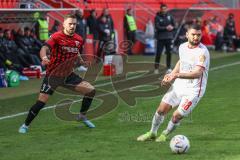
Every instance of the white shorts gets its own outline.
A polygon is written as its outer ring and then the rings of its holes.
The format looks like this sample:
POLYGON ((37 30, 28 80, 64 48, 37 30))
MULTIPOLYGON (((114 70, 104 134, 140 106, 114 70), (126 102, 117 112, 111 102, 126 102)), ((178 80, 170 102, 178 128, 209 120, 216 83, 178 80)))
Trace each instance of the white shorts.
POLYGON ((182 116, 186 116, 190 113, 191 113, 193 109, 194 109, 201 98, 196 95, 191 94, 183 93, 176 92, 173 88, 172 86, 164 96, 162 99, 162 101, 172 106, 172 108, 178 106, 177 110, 179 111, 182 116))

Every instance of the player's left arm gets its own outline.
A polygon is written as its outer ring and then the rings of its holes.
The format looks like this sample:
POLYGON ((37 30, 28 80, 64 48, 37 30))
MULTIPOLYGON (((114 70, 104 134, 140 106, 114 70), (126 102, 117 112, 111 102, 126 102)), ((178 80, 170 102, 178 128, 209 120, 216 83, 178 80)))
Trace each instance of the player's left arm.
POLYGON ((82 56, 84 48, 84 41, 82 41, 82 44, 80 48, 79 47, 78 56, 78 65, 82 65, 87 66, 89 65, 88 62, 83 59, 82 56))
POLYGON ((89 61, 85 61, 82 57, 80 51, 78 54, 78 65, 82 65, 87 67, 91 65, 91 64, 89 61))
POLYGON ((80 52, 78 52, 78 56, 79 62, 82 66, 84 63, 84 61, 82 57, 80 52))

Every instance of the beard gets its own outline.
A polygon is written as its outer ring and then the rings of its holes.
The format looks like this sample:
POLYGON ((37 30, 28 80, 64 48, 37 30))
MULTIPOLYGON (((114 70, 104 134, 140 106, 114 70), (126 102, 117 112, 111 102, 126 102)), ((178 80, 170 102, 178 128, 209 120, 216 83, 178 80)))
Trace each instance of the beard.
POLYGON ((70 30, 66 30, 66 31, 69 35, 73 35, 75 33, 75 29, 68 29, 70 30))
POLYGON ((189 43, 193 46, 198 46, 200 44, 200 40, 198 41, 189 41, 189 43))

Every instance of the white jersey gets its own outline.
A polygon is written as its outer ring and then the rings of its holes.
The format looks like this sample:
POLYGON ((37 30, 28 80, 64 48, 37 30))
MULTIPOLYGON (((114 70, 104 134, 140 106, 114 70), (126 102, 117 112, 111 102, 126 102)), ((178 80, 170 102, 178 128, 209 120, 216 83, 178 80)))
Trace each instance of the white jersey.
POLYGON ((205 45, 204 45, 200 43, 197 48, 192 48, 192 49, 188 47, 188 42, 181 44, 179 48, 180 68, 180 73, 188 73, 192 71, 196 66, 200 66, 204 68, 204 72, 203 73, 199 78, 191 79, 185 79, 177 78, 173 84, 173 88, 178 92, 182 92, 197 95, 198 97, 202 97, 205 91, 207 83, 208 74, 210 62, 210 56, 208 50, 205 45))

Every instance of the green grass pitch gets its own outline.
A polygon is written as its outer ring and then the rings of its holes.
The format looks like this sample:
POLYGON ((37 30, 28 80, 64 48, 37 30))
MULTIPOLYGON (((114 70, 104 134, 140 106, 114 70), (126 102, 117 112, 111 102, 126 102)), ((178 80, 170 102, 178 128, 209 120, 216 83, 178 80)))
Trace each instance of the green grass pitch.
MULTIPOLYGON (((161 95, 157 95, 149 98, 137 98, 137 102, 134 107, 130 107, 115 93, 114 95, 119 99, 117 108, 111 112, 93 120, 97 127, 94 129, 89 129, 82 126, 77 122, 70 122, 61 120, 55 117, 54 109, 49 109, 42 111, 32 124, 29 132, 25 135, 20 134, 16 131, 24 120, 26 115, 0 120, 0 160, 66 160, 70 159, 89 160, 178 160, 240 160, 240 118, 239 114, 240 108, 240 62, 240 53, 234 53, 227 54, 221 53, 211 53, 212 57, 211 64, 211 68, 231 64, 236 64, 210 71, 207 89, 205 95, 190 116, 182 121, 181 125, 177 129, 171 136, 178 134, 182 134, 188 137, 191 144, 191 148, 187 154, 180 155, 174 154, 170 151, 169 144, 169 140, 165 143, 160 144, 155 142, 137 142, 136 137, 150 129, 152 116, 161 99, 161 95)), ((35 102, 40 85, 41 80, 32 80, 28 82, 22 82, 18 88, 12 88, 0 89, 0 117, 11 115, 27 111, 31 105, 35 102)), ((155 57, 133 56, 129 59, 136 62, 145 61, 152 62, 155 57)), ((55 94, 51 99, 47 106, 53 105, 66 96, 55 94)), ((78 111, 81 103, 77 102, 72 107, 72 111, 78 111)), ((168 115, 163 126, 160 128, 159 132, 164 128, 171 116, 168 115)), ((105 90, 113 91, 111 86, 98 87, 105 90)), ((100 102, 94 101, 93 108, 100 102)), ((145 85, 141 90, 148 89, 145 85)), ((162 60, 164 63, 165 59, 163 56, 162 60)), ((176 55, 173 60, 176 61, 176 55)))

